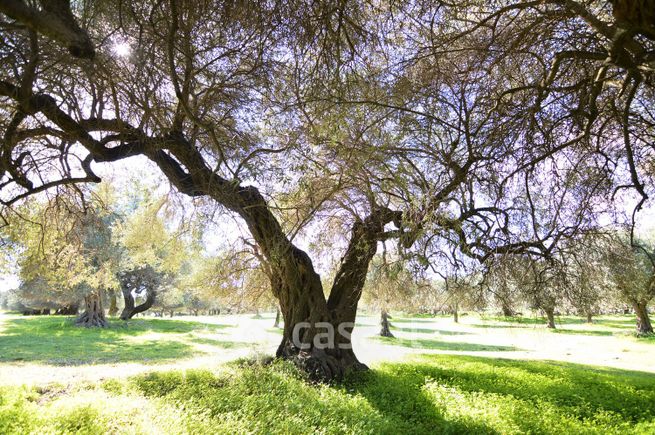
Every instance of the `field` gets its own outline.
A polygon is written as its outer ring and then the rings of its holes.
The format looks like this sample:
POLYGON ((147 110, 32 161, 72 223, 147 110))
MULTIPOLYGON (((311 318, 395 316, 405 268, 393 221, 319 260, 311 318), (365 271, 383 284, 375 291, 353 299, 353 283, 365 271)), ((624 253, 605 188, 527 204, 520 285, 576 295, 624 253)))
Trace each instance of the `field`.
POLYGON ((0 320, 0 433, 240 433, 245 432, 270 433, 651 433, 655 430, 655 341, 632 336, 634 319, 629 316, 601 317, 590 325, 575 317, 559 317, 558 330, 548 331, 539 317, 512 319, 464 315, 456 325, 450 317, 393 317, 395 339, 376 338, 377 318, 360 315, 353 339, 358 354, 373 370, 354 376, 339 386, 308 385, 300 373, 286 363, 260 364, 261 356, 273 353, 280 335, 271 314, 167 319, 138 318, 126 324, 115 320, 107 330, 76 329, 68 317, 26 317, 2 314, 0 320))

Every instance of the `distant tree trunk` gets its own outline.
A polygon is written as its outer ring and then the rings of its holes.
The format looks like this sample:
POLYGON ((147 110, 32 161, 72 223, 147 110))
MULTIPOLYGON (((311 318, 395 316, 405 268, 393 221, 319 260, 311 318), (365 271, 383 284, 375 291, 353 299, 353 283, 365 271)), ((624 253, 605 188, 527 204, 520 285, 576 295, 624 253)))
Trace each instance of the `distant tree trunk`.
POLYGON ((120 316, 120 320, 129 320, 137 314, 147 311, 155 303, 156 299, 156 292, 153 290, 147 290, 146 296, 146 300, 140 305, 135 307, 135 301, 131 291, 127 288, 123 288, 122 291, 124 298, 125 306, 120 316))
POLYGON ((554 329, 556 328, 554 316, 554 308, 547 308, 543 310, 546 314, 547 318, 547 328, 554 329))
POLYGON ((593 317, 593 315, 591 311, 587 311, 586 314, 586 322, 589 323, 593 323, 592 315, 593 317))
POLYGON ((504 301, 501 306, 501 311, 502 309, 503 316, 508 317, 513 317, 515 316, 515 312, 514 311, 508 303, 504 301))
POLYGON ((171 319, 173 316, 174 318, 174 310, 170 310, 169 314, 171 319))
POLYGON ((274 328, 279 328, 280 320, 280 312, 279 308, 277 309, 276 310, 276 315, 275 319, 274 328))
POLYGON ((381 312, 381 325, 380 336, 385 337, 394 337, 394 336, 390 330, 391 325, 390 324, 389 319, 390 317, 386 309, 382 309, 381 312))
POLYGON ((102 301, 103 297, 103 291, 98 290, 85 296, 84 300, 85 310, 78 318, 75 323, 79 326, 90 327, 107 327, 108 325, 105 315, 102 301))
POLYGON ((459 321, 458 306, 458 302, 455 302, 454 306, 453 307, 453 317, 454 323, 458 323, 459 321))
POLYGON ((648 314, 647 308, 647 304, 644 300, 639 302, 633 302, 633 307, 636 315, 637 321, 636 327, 638 335, 642 335, 651 334, 654 332, 653 327, 648 314))
POLYGON ((110 289, 109 296, 110 306, 108 311, 108 315, 114 317, 118 312, 116 291, 112 289, 111 291, 110 289))

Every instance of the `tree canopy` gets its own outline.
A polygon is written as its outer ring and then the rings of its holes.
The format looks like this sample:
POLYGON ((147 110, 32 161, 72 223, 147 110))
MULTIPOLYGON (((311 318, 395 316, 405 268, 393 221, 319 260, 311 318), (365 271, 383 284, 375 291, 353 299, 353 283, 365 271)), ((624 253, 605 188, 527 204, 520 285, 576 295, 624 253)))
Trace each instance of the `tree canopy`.
POLYGON ((244 222, 267 265, 271 287, 286 321, 278 356, 294 359, 320 378, 340 377, 344 368, 361 367, 351 350, 300 352, 291 332, 300 321, 314 325, 301 333, 301 342, 310 344, 317 333, 316 322, 353 322, 368 268, 380 242, 397 241, 397 252, 420 256, 426 263, 441 255, 485 262, 500 254, 520 254, 542 259, 552 256, 560 242, 595 227, 617 198, 634 200, 630 225, 653 191, 653 159, 655 28, 652 2, 551 0, 545 1, 383 2, 345 1, 300 2, 139 1, 39 2, 28 4, 18 0, 1 4, 0 129, 2 136, 0 199, 6 207, 18 205, 31 195, 76 184, 101 181, 98 170, 103 164, 143 155, 159 169, 179 192, 233 213, 244 222), (310 257, 298 245, 312 230, 332 234, 341 259, 330 290, 326 291, 310 257))

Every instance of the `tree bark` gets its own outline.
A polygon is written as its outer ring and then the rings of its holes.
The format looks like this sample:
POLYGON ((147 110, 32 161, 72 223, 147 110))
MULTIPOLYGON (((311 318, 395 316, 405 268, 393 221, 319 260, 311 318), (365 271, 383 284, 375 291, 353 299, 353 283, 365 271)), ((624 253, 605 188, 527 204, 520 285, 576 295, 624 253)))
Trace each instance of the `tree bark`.
POLYGON ((262 235, 258 242, 271 265, 272 288, 280 303, 280 309, 284 319, 283 339, 278 348, 277 357, 292 360, 314 380, 329 382, 342 379, 346 372, 368 368, 358 360, 352 348, 350 336, 355 323, 357 307, 370 262, 375 254, 385 224, 397 218, 397 214, 387 209, 374 210, 365 220, 357 220, 353 226, 350 242, 336 275, 327 302, 325 299, 320 277, 315 271, 309 255, 290 243, 268 209, 261 207, 262 216, 257 216, 261 221, 248 223, 254 235, 262 235), (331 333, 332 341, 325 345, 323 339, 331 333), (261 228, 272 229, 271 233, 262 234, 261 228))
POLYGON ((130 288, 124 287, 123 286, 122 291, 124 302, 124 307, 119 319, 123 320, 128 320, 133 316, 133 312, 135 308, 135 301, 130 288))
POLYGON ((118 313, 117 300, 116 291, 112 289, 109 293, 110 306, 108 311, 108 315, 114 317, 118 313))
POLYGON ((394 337, 391 331, 390 332, 390 327, 389 316, 386 310, 387 309, 382 309, 381 312, 381 325, 380 336, 385 337, 394 337))
POLYGON ((156 299, 156 292, 153 290, 147 290, 146 296, 146 300, 141 304, 135 307, 135 303, 133 295, 131 290, 124 288, 122 291, 124 298, 125 306, 120 316, 120 320, 128 320, 132 318, 137 314, 147 311, 155 303, 156 299))
POLYGON ((593 323, 593 318, 592 320, 593 315, 589 310, 586 314, 586 322, 589 323, 593 323))
POLYGON ((554 308, 548 308, 543 310, 546 314, 547 318, 547 328, 554 329, 556 328, 554 316, 554 308))
POLYGON ((453 317, 454 323, 459 323, 459 322, 458 303, 456 302, 453 307, 452 313, 453 311, 453 317))
POLYGON ((503 316, 508 317, 513 317, 515 316, 515 312, 507 302, 503 302, 501 306, 501 311, 502 309, 503 316))
POLYGON ((633 308, 635 312, 637 321, 636 325, 637 335, 646 335, 654 333, 653 327, 647 310, 647 303, 644 301, 640 301, 638 302, 633 302, 633 308))
POLYGON ((108 323, 106 319, 102 302, 102 290, 98 290, 84 297, 85 310, 78 318, 75 325, 87 327, 108 327, 108 323))
POLYGON ((276 310, 276 315, 274 324, 274 328, 279 328, 280 320, 280 312, 279 308, 277 309, 276 310))
POLYGON ((21 0, 3 0, 0 4, 0 12, 20 22, 29 28, 53 39, 66 47, 73 56, 80 58, 94 59, 95 53, 93 44, 86 32, 81 29, 72 13, 69 0, 41 0, 42 7, 40 10, 30 6, 21 0))

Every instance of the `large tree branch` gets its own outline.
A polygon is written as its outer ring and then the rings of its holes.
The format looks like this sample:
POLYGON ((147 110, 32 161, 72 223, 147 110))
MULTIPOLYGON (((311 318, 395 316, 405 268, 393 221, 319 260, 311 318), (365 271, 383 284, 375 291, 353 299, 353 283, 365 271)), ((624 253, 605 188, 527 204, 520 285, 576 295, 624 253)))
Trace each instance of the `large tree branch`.
POLYGON ((66 47, 73 56, 80 58, 93 59, 95 55, 94 45, 88 35, 77 23, 71 9, 69 0, 41 0, 42 10, 37 9, 26 4, 21 0, 1 0, 0 5, 0 12, 26 26, 32 30, 49 37, 66 47))
POLYGON ((401 227, 402 213, 385 207, 374 208, 369 216, 362 220, 358 220, 354 223, 349 244, 333 283, 327 304, 334 321, 337 322, 354 315, 365 282, 369 264, 376 252, 378 240, 385 234, 384 228, 387 223, 393 222, 397 227, 401 227))

